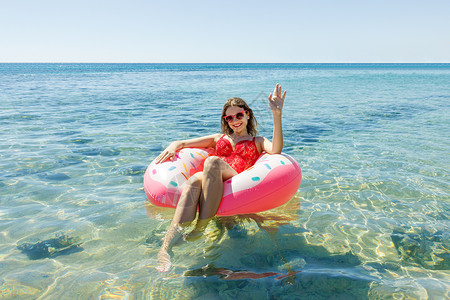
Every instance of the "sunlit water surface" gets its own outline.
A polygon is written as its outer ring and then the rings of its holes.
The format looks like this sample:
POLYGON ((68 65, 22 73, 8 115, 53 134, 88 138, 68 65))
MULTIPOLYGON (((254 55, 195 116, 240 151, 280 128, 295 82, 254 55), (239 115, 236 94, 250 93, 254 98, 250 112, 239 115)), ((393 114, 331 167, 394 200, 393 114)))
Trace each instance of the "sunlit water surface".
POLYGON ((239 65, 40 64, 0 64, 0 298, 5 299, 224 299, 327 299, 334 296, 341 299, 442 299, 449 297, 450 241, 449 235, 450 65, 239 65), (278 81, 288 90, 283 116, 285 152, 296 158, 303 169, 303 180, 296 197, 285 206, 269 212, 239 217, 218 218, 211 222, 203 238, 195 242, 179 242, 173 249, 173 269, 164 275, 156 271, 156 256, 174 210, 147 206, 142 181, 146 166, 172 140, 190 138, 218 132, 221 108, 227 97, 243 97, 255 111, 261 135, 271 138, 271 114, 266 103, 268 95, 278 81))

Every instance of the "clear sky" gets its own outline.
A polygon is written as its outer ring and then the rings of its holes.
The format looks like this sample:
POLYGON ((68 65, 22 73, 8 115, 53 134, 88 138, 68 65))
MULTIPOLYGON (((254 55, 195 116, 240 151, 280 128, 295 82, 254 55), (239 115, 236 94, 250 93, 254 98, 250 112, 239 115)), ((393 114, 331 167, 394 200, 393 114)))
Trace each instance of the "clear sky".
POLYGON ((226 62, 306 62, 450 62, 450 0, 284 0, 278 1, 254 0, 158 0, 0 0, 0 62, 226 62))

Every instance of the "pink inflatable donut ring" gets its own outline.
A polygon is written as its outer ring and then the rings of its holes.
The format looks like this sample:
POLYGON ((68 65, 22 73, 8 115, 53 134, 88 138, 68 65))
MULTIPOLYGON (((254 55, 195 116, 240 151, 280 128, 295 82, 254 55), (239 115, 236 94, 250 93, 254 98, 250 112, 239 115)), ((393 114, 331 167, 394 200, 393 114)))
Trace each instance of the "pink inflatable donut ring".
MULTIPOLYGON (((295 195, 300 185, 302 176, 300 166, 292 156, 281 154, 262 154, 252 167, 224 182, 224 193, 216 215, 225 216, 255 213, 273 209, 286 203, 295 195)), ((176 153, 174 159, 159 164, 151 163, 144 174, 144 189, 149 201, 156 206, 175 208, 182 192, 184 184, 190 176, 202 170, 204 160, 215 151, 211 149, 185 148, 176 153)))

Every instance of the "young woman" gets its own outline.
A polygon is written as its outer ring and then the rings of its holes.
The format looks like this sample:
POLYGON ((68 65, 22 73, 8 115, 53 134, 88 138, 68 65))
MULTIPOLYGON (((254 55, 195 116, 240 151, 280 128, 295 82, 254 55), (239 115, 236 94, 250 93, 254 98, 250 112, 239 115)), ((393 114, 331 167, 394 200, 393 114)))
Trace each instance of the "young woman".
POLYGON ((264 137, 256 136, 256 120, 250 107, 240 98, 229 98, 223 108, 221 122, 222 133, 186 140, 172 142, 156 159, 157 164, 173 158, 177 150, 188 147, 215 148, 215 155, 209 157, 205 160, 203 171, 195 174, 186 182, 176 208, 173 220, 163 240, 163 244, 158 255, 158 271, 167 272, 171 266, 169 251, 172 243, 177 235, 179 236, 183 229, 189 226, 194 220, 198 209, 199 214, 196 227, 190 236, 201 233, 211 219, 216 213, 223 195, 223 182, 252 166, 256 161, 262 152, 273 154, 281 153, 283 146, 283 138, 281 117, 286 91, 282 92, 281 86, 277 84, 273 92, 268 97, 273 116, 273 143, 264 137))

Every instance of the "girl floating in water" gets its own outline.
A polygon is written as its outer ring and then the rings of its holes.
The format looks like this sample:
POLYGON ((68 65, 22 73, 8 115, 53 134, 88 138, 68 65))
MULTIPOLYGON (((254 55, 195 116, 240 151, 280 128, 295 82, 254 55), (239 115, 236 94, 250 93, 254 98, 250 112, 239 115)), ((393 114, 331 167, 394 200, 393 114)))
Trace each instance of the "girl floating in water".
POLYGON ((156 159, 157 164, 173 158, 178 150, 189 147, 202 148, 215 148, 215 154, 205 159, 203 171, 192 175, 186 183, 176 208, 173 220, 164 238, 163 243, 158 255, 158 271, 167 272, 171 266, 169 251, 172 243, 178 235, 195 220, 198 207, 199 214, 195 229, 188 236, 199 235, 216 213, 223 195, 223 182, 238 174, 254 165, 261 153, 277 154, 281 153, 283 147, 282 118, 282 112, 286 91, 282 92, 281 87, 278 83, 268 98, 273 117, 273 142, 263 137, 257 136, 256 121, 253 112, 244 100, 237 98, 229 98, 223 108, 221 122, 222 133, 186 140, 172 142, 156 159))

